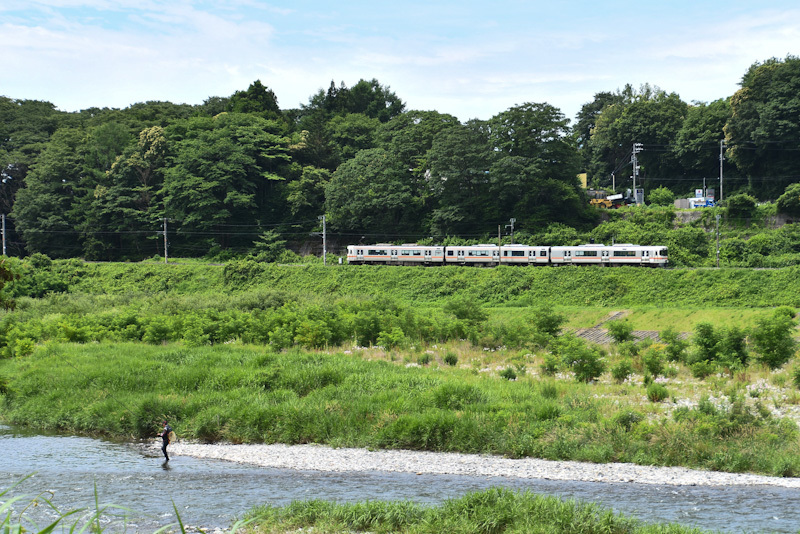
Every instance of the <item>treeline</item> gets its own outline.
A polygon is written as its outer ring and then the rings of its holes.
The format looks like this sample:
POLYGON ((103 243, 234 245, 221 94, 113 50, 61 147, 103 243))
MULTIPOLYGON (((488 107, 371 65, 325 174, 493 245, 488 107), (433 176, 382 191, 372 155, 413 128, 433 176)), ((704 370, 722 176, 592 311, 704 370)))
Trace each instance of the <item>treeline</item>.
POLYGON ((589 233, 601 219, 589 205, 577 175, 585 171, 589 186, 624 191, 632 186, 630 158, 635 143, 640 145, 637 185, 643 186, 650 202, 665 204, 700 187, 717 185, 723 155, 725 197, 731 208, 751 210, 759 200, 777 200, 777 210, 800 216, 800 186, 796 169, 800 160, 800 110, 795 99, 800 89, 800 58, 790 56, 754 64, 743 76, 739 92, 711 103, 686 103, 676 94, 646 85, 599 93, 581 109, 574 124, 551 104, 527 102, 505 110, 487 120, 459 121, 456 117, 434 111, 408 110, 396 94, 375 79, 318 91, 297 109, 282 109, 275 94, 259 81, 228 97, 211 97, 198 106, 160 102, 139 103, 124 109, 92 108, 72 113, 58 111, 52 103, 0 97, 0 212, 7 215, 6 242, 12 256, 39 252, 54 258, 79 257, 96 260, 135 260, 167 253, 171 256, 228 258, 253 253, 268 261, 287 241, 300 242, 321 229, 320 215, 327 215, 328 230, 342 242, 406 241, 486 238, 514 218, 517 232, 541 238, 567 229, 589 233))

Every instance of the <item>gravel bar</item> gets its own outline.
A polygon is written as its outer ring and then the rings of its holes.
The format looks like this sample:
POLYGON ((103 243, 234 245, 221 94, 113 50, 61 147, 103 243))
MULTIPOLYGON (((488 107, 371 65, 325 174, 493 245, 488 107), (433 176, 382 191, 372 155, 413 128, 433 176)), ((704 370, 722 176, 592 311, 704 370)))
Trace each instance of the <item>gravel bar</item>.
POLYGON ((507 477, 512 478, 648 484, 683 486, 742 486, 765 485, 800 489, 800 479, 694 470, 680 467, 655 467, 621 463, 598 464, 568 461, 554 461, 528 458, 514 459, 488 455, 425 452, 402 450, 373 450, 350 448, 333 448, 321 445, 210 444, 179 442, 170 445, 169 455, 216 459, 271 468, 332 472, 365 472, 374 471, 425 474, 445 474, 481 477, 507 477))

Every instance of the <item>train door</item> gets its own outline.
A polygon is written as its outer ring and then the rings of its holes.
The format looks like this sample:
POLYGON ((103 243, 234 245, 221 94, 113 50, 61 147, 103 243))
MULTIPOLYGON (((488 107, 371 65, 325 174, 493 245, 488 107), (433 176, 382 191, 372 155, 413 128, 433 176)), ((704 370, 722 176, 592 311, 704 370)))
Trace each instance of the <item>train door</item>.
POLYGON ((642 249, 642 263, 650 263, 651 260, 650 255, 650 250, 646 249, 642 249))
POLYGON ((457 253, 457 260, 461 262, 464 262, 465 260, 465 255, 464 250, 458 250, 457 253))
POLYGON ((432 253, 431 249, 425 249, 424 252, 424 261, 426 262, 430 262, 432 257, 432 253))
POLYGON ((391 255, 391 260, 393 261, 397 261, 398 259, 398 254, 397 249, 393 249, 390 251, 391 255))
POLYGON ((496 265, 500 263, 500 253, 499 248, 492 251, 492 259, 493 261, 496 265))
POLYGON ((571 263, 572 261, 572 251, 568 249, 564 251, 564 255, 563 260, 566 263, 571 263))
POLYGON ((607 250, 603 250, 601 254, 601 263, 606 265, 609 264, 610 260, 610 252, 607 250))

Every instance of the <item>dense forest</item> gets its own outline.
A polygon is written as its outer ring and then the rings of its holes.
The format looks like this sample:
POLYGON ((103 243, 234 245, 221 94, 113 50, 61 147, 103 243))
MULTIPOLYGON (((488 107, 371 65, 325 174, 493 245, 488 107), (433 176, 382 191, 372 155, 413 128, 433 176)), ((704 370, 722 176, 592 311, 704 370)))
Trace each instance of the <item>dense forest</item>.
POLYGON ((551 104, 530 102, 515 105, 487 120, 459 121, 456 117, 435 111, 408 110, 401 98, 377 80, 361 80, 352 86, 332 82, 297 109, 282 109, 274 92, 258 81, 228 97, 209 97, 200 106, 147 101, 124 109, 92 108, 74 112, 59 111, 53 103, 0 97, 0 213, 5 215, 8 255, 45 254, 54 258, 81 257, 90 260, 133 260, 164 255, 166 231, 170 256, 228 258, 268 251, 305 240, 321 229, 320 215, 326 215, 327 231, 341 243, 387 241, 401 242, 485 238, 514 218, 518 235, 544 244, 596 230, 601 213, 590 205, 578 174, 586 173, 589 187, 625 192, 633 186, 631 159, 635 144, 638 163, 637 186, 644 188, 647 204, 667 204, 704 186, 719 188, 720 164, 724 173, 724 208, 747 216, 759 201, 775 201, 777 212, 800 216, 800 58, 790 56, 755 63, 743 75, 737 93, 709 103, 683 101, 679 95, 648 85, 601 92, 584 105, 573 122, 551 104))

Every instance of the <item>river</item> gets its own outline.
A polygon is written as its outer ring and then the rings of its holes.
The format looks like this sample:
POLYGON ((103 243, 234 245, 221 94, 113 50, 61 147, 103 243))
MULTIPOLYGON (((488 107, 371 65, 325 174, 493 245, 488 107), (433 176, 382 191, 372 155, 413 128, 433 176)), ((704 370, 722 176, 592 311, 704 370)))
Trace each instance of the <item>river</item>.
MULTIPOLYGON (((729 533, 758 532, 796 533, 800 527, 800 490, 768 486, 711 487, 705 486, 666 486, 626 483, 579 482, 443 475, 423 475, 379 472, 331 473, 260 468, 229 462, 178 456, 165 464, 155 450, 136 443, 58 435, 46 435, 0 426, 0 490, 32 473, 36 473, 14 489, 14 495, 36 495, 47 490, 52 496, 52 502, 62 511, 80 508, 95 509, 95 484, 99 501, 127 507, 131 511, 109 510, 103 520, 108 532, 150 532, 174 521, 173 500, 184 523, 209 528, 229 526, 237 516, 260 504, 286 505, 293 500, 320 499, 342 502, 370 500, 406 500, 422 503, 437 503, 472 491, 498 486, 594 502, 649 522, 671 522, 729 533)), ((41 505, 26 511, 42 527, 55 513, 41 505)), ((16 502, 17 513, 27 501, 16 502)))

